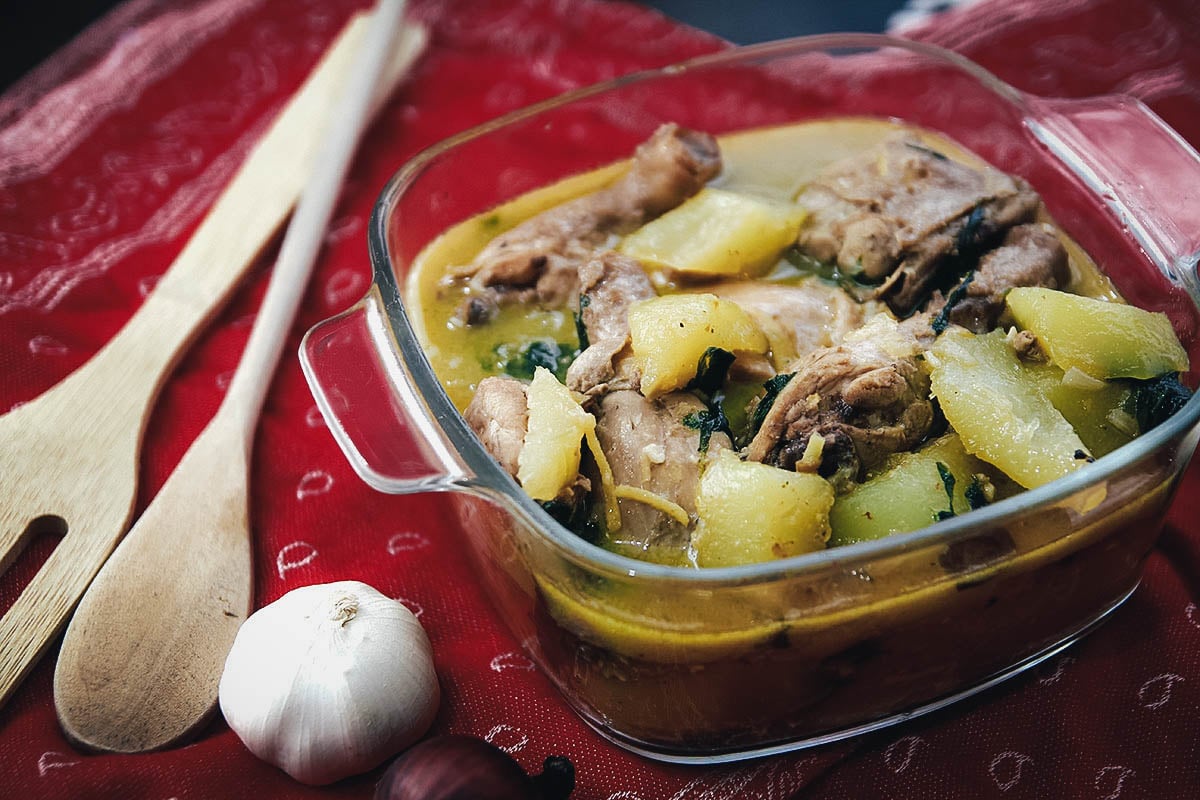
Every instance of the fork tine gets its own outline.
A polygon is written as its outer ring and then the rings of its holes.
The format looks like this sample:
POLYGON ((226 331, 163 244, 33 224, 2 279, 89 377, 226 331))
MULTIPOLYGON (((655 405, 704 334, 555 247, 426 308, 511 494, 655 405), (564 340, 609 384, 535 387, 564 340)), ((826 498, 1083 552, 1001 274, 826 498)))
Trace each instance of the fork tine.
MULTIPOLYGON (((18 506, 14 504, 7 507, 0 506, 0 575, 4 574, 25 548, 33 534, 33 518, 26 513, 17 510, 18 506)), ((10 502, 12 498, 5 498, 5 502, 10 502)))
MULTIPOLYGON (((89 529, 70 529, 43 565, 0 621, 0 706, 2 706, 43 654, 68 619, 71 611, 116 544, 128 521, 115 525, 109 520, 89 529), (89 530, 99 532, 89 537, 89 530), (94 541, 102 537, 108 541, 94 541)), ((17 548, 26 537, 23 533, 12 537, 6 522, 3 534, 5 540, 14 539, 17 548)))

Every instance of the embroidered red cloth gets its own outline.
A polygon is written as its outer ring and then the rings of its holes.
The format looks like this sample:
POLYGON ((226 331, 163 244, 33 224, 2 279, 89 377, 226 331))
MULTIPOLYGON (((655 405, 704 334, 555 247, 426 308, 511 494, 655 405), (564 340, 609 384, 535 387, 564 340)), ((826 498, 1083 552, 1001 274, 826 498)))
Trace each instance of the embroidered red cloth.
MULTIPOLYGON (((432 640, 445 698, 434 730, 486 737, 534 771, 548 754, 567 754, 577 766, 579 800, 820 797, 1186 798, 1200 796, 1200 720, 1200 467, 1189 470, 1139 591, 1098 632, 1033 672, 947 711, 849 743, 732 766, 689 768, 650 763, 602 741, 574 715, 527 658, 477 588, 436 496, 392 497, 374 493, 354 475, 321 421, 293 354, 305 329, 356 301, 369 284, 364 226, 380 186, 408 157, 445 136, 517 107, 597 80, 719 49, 724 43, 635 5, 597 0, 425 0, 410 10, 432 30, 430 49, 381 113, 360 151, 266 405, 254 449, 252 512, 258 605, 298 586, 337 579, 363 579, 417 611, 432 640)), ((172 260, 272 114, 298 86, 360 0, 130 0, 0 97, 0 413, 34 398, 86 361, 121 327, 172 260)), ((1200 140, 1200 9, 1185 0, 994 0, 947 13, 904 33, 958 50, 1023 90, 1076 97, 1121 90, 1139 96, 1194 145, 1200 140)), ((0 713, 0 796, 29 798, 370 798, 378 771, 325 788, 305 787, 251 756, 218 717, 191 746, 137 756, 88 755, 71 748, 56 726, 51 693, 53 648, 0 713)), ((265 288, 272 251, 182 360, 162 392, 146 436, 138 510, 143 508, 219 404, 265 288)), ((53 546, 40 540, 0 580, 0 608, 7 608, 53 546)))

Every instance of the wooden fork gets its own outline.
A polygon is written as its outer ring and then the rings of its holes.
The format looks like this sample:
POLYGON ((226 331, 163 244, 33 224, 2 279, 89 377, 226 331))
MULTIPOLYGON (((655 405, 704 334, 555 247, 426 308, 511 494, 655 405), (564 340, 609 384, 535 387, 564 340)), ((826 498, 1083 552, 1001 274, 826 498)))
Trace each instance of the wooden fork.
MULTIPOLYGON (((249 156, 178 257, 125 327, 82 367, 39 398, 0 417, 0 572, 8 567, 33 535, 48 530, 65 534, 51 555, 0 621, 0 704, 4 703, 46 649, 127 528, 136 498, 141 439, 154 399, 178 356, 221 304, 289 213, 309 174, 324 123, 367 28, 368 20, 361 13, 349 24, 249 156)), ((154 614, 154 598, 146 598, 145 614, 154 614)))

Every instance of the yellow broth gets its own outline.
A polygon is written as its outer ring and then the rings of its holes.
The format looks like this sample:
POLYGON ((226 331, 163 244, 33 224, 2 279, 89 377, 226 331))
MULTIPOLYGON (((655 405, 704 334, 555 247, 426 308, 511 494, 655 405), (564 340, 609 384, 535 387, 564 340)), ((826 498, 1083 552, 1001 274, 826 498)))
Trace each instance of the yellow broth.
MULTIPOLYGON (((406 305, 418 336, 437 376, 460 411, 469 403, 480 380, 501 372, 498 350, 515 349, 536 340, 549 340, 572 347, 578 345, 572 308, 549 310, 514 305, 503 308, 497 318, 486 326, 466 327, 455 316, 466 289, 444 285, 443 279, 451 268, 469 263, 491 239, 541 211, 614 182, 628 166, 624 161, 534 191, 454 226, 430 243, 416 259, 405 290, 406 305)), ((719 138, 725 168, 714 184, 726 188, 790 200, 827 165, 875 146, 899 130, 909 131, 946 155, 968 164, 980 164, 980 159, 942 136, 889 121, 861 117, 810 122, 733 134, 719 138)), ((1079 246, 1063 234, 1073 280, 1068 290, 1079 294, 1116 299, 1115 290, 1079 246)), ((795 267, 783 261, 770 280, 794 280, 799 276, 795 267)), ((656 280, 660 291, 671 291, 672 285, 656 280)))

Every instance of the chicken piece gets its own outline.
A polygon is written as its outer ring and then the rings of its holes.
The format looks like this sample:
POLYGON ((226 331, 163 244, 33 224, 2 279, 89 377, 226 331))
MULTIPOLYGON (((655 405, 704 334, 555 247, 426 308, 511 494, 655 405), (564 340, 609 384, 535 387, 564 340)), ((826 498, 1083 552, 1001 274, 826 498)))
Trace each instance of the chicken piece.
POLYGON ((458 314, 468 324, 481 324, 491 319, 499 305, 506 302, 536 302, 547 307, 563 306, 577 291, 578 268, 611 241, 612 236, 627 233, 685 201, 721 170, 721 159, 716 141, 710 135, 667 123, 637 148, 629 172, 610 186, 549 209, 529 219, 490 242, 470 264, 453 272, 451 280, 469 278, 470 295, 458 314))
POLYGON ((976 169, 948 158, 904 134, 858 155, 833 164, 802 191, 795 201, 810 212, 809 223, 802 230, 797 244, 804 252, 873 281, 883 280, 874 294, 898 315, 907 316, 921 307, 949 271, 955 274, 1012 226, 1032 219, 1041 203, 1036 193, 1022 180, 989 167, 976 169))
MULTIPOLYGON (((655 401, 648 400, 636 391, 616 390, 600 398, 597 416, 597 437, 612 469, 616 484, 638 487, 659 495, 679 505, 690 515, 694 515, 701 459, 699 432, 682 423, 685 416, 704 410, 704 404, 692 394, 684 392, 671 393, 655 401)), ((688 528, 656 508, 638 501, 621 499, 622 526, 619 532, 622 543, 643 547, 658 545, 685 547, 689 538, 688 528)), ((718 432, 711 435, 708 452, 732 447, 728 435, 718 432)))
MULTIPOLYGON (((482 379, 463 416, 488 451, 511 476, 517 478, 520 454, 524 445, 528 427, 528 398, 526 384, 508 376, 495 376, 482 379)), ((555 500, 564 506, 567 518, 586 501, 592 485, 588 477, 581 473, 559 493, 555 500)))
POLYGON ((863 478, 868 470, 883 463, 891 453, 910 450, 926 437, 934 419, 929 380, 916 361, 919 345, 913 334, 882 313, 858 331, 847 336, 841 345, 821 348, 798 360, 788 371, 795 373, 774 401, 748 448, 747 458, 787 469, 795 469, 814 431, 825 438, 820 471, 839 490, 863 478))
POLYGON ((465 420, 481 441, 486 449, 501 465, 515 479, 518 469, 518 459, 527 432, 528 408, 526 385, 517 379, 505 376, 484 378, 479 384, 475 394, 464 412, 465 420))
POLYGON ((629 351, 630 331, 628 316, 629 305, 637 301, 655 297, 656 293, 640 263, 636 260, 612 251, 605 251, 579 268, 580 320, 587 334, 588 345, 570 366, 566 375, 566 386, 589 397, 617 389, 638 389, 640 376, 629 351))
POLYGON ((734 302, 751 316, 768 337, 776 364, 785 364, 818 348, 838 344, 846 334, 860 327, 864 319, 864 305, 855 302, 847 293, 812 276, 795 284, 778 284, 761 281, 738 281, 717 283, 704 288, 719 297, 734 302))
MULTIPOLYGON (((946 317, 950 321, 976 333, 984 333, 996 327, 1005 308, 1005 295, 1009 289, 1016 287, 1064 288, 1070 280, 1066 251, 1050 225, 1027 224, 1012 228, 1006 235, 1001 245, 983 256, 973 274, 950 293, 951 298, 958 293, 946 317)), ((939 294, 929 303, 930 313, 939 313, 948 301, 939 294)))

